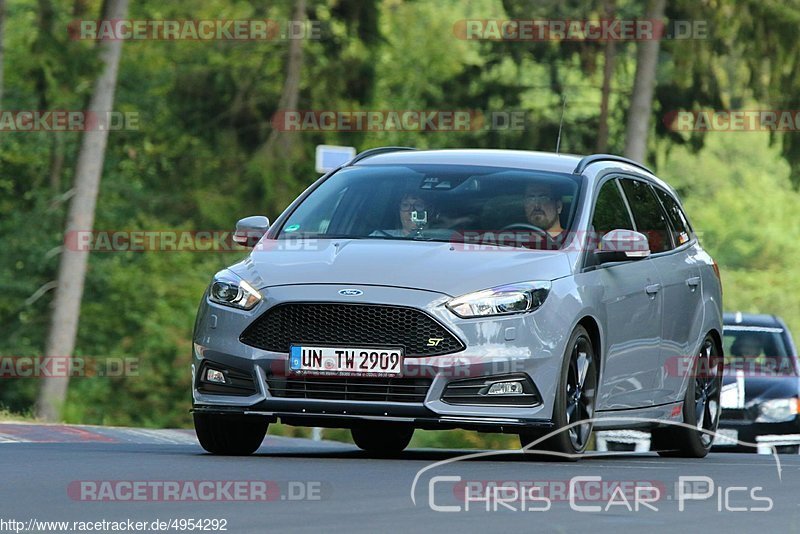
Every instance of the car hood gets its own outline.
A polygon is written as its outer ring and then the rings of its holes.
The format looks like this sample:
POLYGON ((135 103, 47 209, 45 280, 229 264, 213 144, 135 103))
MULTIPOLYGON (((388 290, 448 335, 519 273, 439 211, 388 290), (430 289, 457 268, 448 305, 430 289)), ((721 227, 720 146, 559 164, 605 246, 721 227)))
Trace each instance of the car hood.
MULTIPOLYGON (((754 404, 758 404, 766 400, 782 398, 787 398, 797 396, 800 391, 800 378, 788 375, 786 376, 762 377, 747 377, 743 378, 744 382, 745 398, 745 404, 749 405, 754 404)), ((737 379, 733 376, 727 375, 723 379, 723 386, 735 383, 737 379)))
POLYGON ((490 247, 485 247, 481 250, 466 250, 463 245, 439 242, 387 240, 309 240, 283 243, 264 239, 245 261, 230 268, 257 287, 304 284, 380 285, 433 291, 453 296, 510 283, 537 280, 553 280, 570 274, 571 268, 566 253, 559 251, 547 251, 490 247))

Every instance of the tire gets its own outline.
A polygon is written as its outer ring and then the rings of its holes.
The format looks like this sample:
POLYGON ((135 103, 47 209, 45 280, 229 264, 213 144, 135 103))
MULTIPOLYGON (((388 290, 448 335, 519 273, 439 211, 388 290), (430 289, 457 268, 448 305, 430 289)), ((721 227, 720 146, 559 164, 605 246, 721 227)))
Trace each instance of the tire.
POLYGON ((244 456, 254 453, 260 446, 266 434, 269 424, 268 419, 257 416, 227 415, 195 413, 193 415, 196 434, 201 446, 210 453, 217 455, 244 456))
POLYGON ((375 454, 383 455, 396 454, 402 452, 409 444, 414 432, 414 428, 407 425, 392 423, 373 423, 375 424, 360 425, 352 428, 351 433, 354 443, 362 450, 375 454))
POLYGON ((652 447, 662 457, 703 458, 709 453, 719 423, 721 386, 723 369, 723 359, 714 337, 707 335, 694 362, 692 376, 689 381, 683 403, 683 423, 691 427, 672 425, 665 428, 655 429, 652 434, 652 447))
POLYGON ((528 454, 539 459, 576 461, 585 450, 592 430, 599 375, 598 357, 588 332, 583 326, 577 326, 569 339, 563 360, 559 383, 556 393, 553 414, 554 430, 535 430, 519 434, 522 448, 556 429, 562 429, 560 432, 533 446, 528 454), (586 418, 587 423, 577 423, 586 418), (570 422, 575 424, 567 429, 570 422), (543 454, 536 453, 543 450, 543 454))

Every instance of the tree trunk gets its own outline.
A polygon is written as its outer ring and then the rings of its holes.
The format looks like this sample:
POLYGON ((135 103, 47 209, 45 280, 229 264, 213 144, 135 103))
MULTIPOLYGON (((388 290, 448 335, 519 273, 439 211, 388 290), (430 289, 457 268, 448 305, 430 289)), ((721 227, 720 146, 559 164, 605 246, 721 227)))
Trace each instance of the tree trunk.
MULTIPOLYGON (((625 156, 636 161, 644 163, 646 153, 653 97, 660 44, 660 38, 638 42, 636 73, 627 122, 625 156)), ((663 22, 666 0, 649 0, 645 18, 651 21, 663 22)))
POLYGON ((61 193, 61 178, 65 157, 65 145, 63 132, 53 132, 53 146, 50 163, 49 182, 51 192, 55 198, 61 193))
MULTIPOLYGON (((289 189, 287 181, 291 175, 291 162, 293 143, 298 134, 291 132, 281 132, 278 128, 273 128, 264 144, 258 152, 257 157, 280 174, 275 184, 275 197, 272 201, 273 209, 283 205, 290 200, 289 195, 289 189), (272 164, 276 158, 282 158, 279 165, 272 164)), ((303 61, 303 43, 301 39, 292 39, 289 43, 286 76, 278 105, 278 111, 297 110, 303 61)), ((296 0, 294 6, 292 20, 298 23, 305 20, 306 0, 296 0)))
POLYGON ((0 109, 2 109, 2 105, 4 85, 4 59, 5 45, 4 47, 5 32, 6 4, 4 0, 0 0, 0 109))
MULTIPOLYGON (((71 357, 74 349, 89 252, 64 248, 61 254, 50 326, 45 349, 45 356, 71 357)), ((108 137, 108 128, 97 129, 83 132, 75 173, 74 195, 71 201, 66 227, 65 237, 71 232, 92 230, 96 203, 108 137)), ((98 46, 102 69, 95 83, 88 110, 104 121, 112 109, 122 45, 122 40, 99 41, 98 46)), ((60 419, 61 410, 66 399, 69 376, 43 377, 36 408, 36 416, 47 421, 55 421, 60 419)), ((102 20, 125 19, 127 14, 128 0, 104 0, 102 20)))
MULTIPOLYGON (((291 39, 289 43, 289 47, 286 76, 278 106, 278 110, 289 110, 296 109, 299 95, 300 80, 303 58, 302 39, 291 39)), ((305 0, 296 0, 293 13, 292 20, 296 23, 305 19, 305 0)), ((273 129, 270 134, 262 150, 268 153, 272 151, 278 139, 285 136, 281 136, 281 132, 277 129, 273 129)))
MULTIPOLYGON (((596 148, 596 153, 605 153, 608 151, 609 129, 609 102, 611 90, 611 84, 615 67, 616 53, 616 40, 610 39, 605 42, 604 57, 604 64, 600 111, 596 148)), ((604 4, 604 18, 607 20, 613 20, 615 15, 615 0, 607 0, 604 4)))

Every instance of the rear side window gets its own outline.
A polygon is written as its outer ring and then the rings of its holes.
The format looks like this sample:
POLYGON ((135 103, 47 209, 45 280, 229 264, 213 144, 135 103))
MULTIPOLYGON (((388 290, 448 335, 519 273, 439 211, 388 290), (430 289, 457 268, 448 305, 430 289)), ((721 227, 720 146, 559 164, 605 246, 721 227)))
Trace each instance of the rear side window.
POLYGON ((616 229, 634 230, 628 211, 618 187, 616 179, 612 179, 603 184, 598 194, 592 221, 592 227, 597 244, 604 234, 616 229))
POLYGON ((637 231, 645 234, 648 238, 651 252, 656 253, 670 250, 672 246, 669 234, 669 228, 664 211, 652 188, 646 182, 628 179, 621 179, 622 186, 632 211, 637 231))
POLYGON ((672 225, 674 241, 678 247, 691 239, 691 228, 685 215, 676 201, 669 193, 659 188, 655 188, 656 192, 662 203, 669 219, 672 225))

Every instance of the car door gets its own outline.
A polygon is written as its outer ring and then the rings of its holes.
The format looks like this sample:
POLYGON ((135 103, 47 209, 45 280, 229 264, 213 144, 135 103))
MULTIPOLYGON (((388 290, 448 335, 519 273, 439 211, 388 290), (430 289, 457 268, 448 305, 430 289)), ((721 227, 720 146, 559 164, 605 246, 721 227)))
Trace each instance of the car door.
POLYGON ((656 185, 653 189, 663 208, 670 228, 672 250, 653 258, 662 280, 664 308, 662 324, 662 355, 663 367, 656 379, 655 396, 655 403, 680 401, 684 379, 683 369, 687 369, 702 338, 703 312, 700 248, 692 233, 685 215, 671 194, 656 185))
MULTIPOLYGON (((604 318, 604 330, 605 334, 602 379, 598 394, 598 410, 632 408, 652 405, 654 378, 660 364, 661 301, 658 289, 660 282, 658 272, 649 258, 639 260, 601 266, 590 266, 584 276, 590 277, 586 282, 597 290, 600 313, 604 318)), ((635 229, 631 216, 617 179, 610 179, 601 185, 596 201, 592 222, 592 230, 598 244, 603 234, 615 229, 635 229)))

